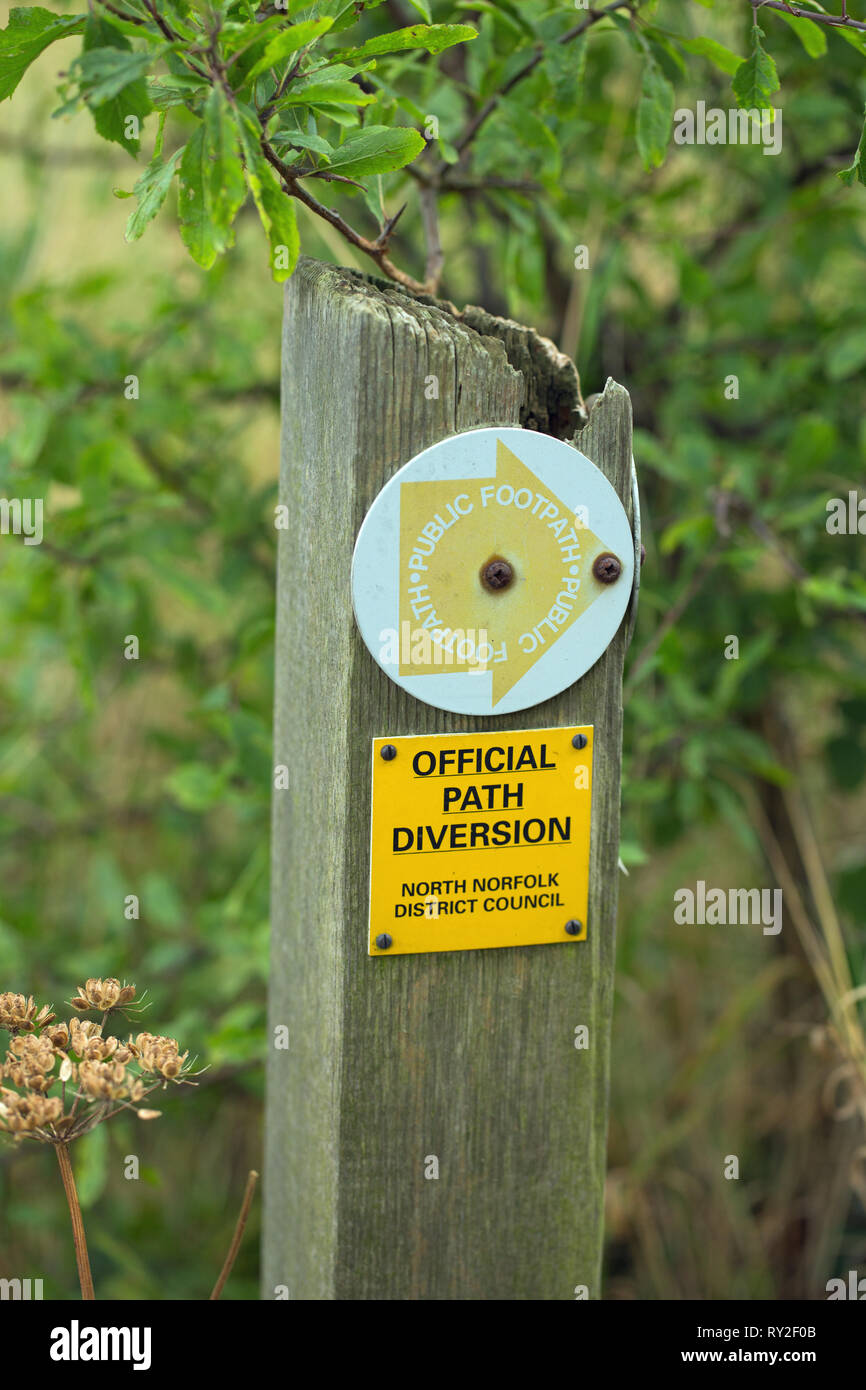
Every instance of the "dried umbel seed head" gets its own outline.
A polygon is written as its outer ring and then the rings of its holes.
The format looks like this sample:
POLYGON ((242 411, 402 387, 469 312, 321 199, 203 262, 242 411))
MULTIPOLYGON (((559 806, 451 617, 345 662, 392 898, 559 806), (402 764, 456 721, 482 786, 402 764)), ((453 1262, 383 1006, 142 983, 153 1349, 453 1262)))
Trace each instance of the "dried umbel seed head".
POLYGON ((140 1101, 145 1096, 145 1085, 139 1077, 127 1072, 125 1065, 115 1062, 82 1062, 78 1070, 78 1079, 82 1090, 95 1099, 122 1100, 140 1101))
MULTIPOLYGON (((68 1023, 55 1021, 55 1015, 47 1008, 38 1010, 32 997, 0 991, 0 1022, 12 1035, 5 1057, 0 1063, 0 1087, 0 1130, 20 1139, 23 1135, 44 1143, 66 1145, 125 1108, 152 1119, 160 1112, 139 1109, 152 1092, 170 1082, 187 1082, 190 1067, 187 1052, 180 1053, 176 1039, 147 1033, 126 1040, 103 1032, 106 1017, 96 1021, 73 1016, 68 1023)), ((91 978, 77 992, 73 1003, 79 1013, 87 1009, 101 1010, 104 1016, 131 1006, 136 994, 135 987, 115 980, 91 978)))
POLYGON ((5 1088, 0 1088, 0 1129, 16 1136, 36 1130, 48 1129, 62 1120, 62 1102, 60 1098, 29 1094, 23 1096, 5 1088))
POLYGON ((53 1048, 47 1039, 34 1035, 14 1036, 2 1073, 17 1086, 38 1093, 45 1093, 53 1083, 55 1078, 49 1074, 53 1071, 56 1055, 53 1048))
POLYGON ((89 1042, 94 1039, 101 1040, 102 1034, 101 1024, 91 1021, 82 1021, 77 1018, 72 1018, 69 1024, 69 1045, 72 1051, 78 1056, 84 1056, 89 1042))
POLYGON ((177 1041, 171 1038, 141 1032, 135 1039, 131 1039, 129 1044, 143 1071, 159 1075, 168 1080, 174 1080, 182 1075, 189 1052, 179 1055, 177 1041))
POLYGON ((62 1021, 51 1025, 44 1029, 41 1036, 49 1041, 54 1049, 58 1052, 64 1052, 69 1048, 70 1037, 68 1025, 62 1021))
POLYGON ((119 1100, 127 1097, 134 1083, 133 1079, 127 1077, 126 1067, 119 1063, 104 1061, 83 1061, 78 1068, 78 1079, 80 1087, 85 1093, 95 1099, 119 1100))
POLYGON ((0 994, 0 1027, 12 1033, 32 1033, 52 1021, 55 1017, 47 1005, 38 1011, 32 996, 26 998, 21 994, 7 992, 0 994))
POLYGON ((93 1010, 106 1012, 129 1005, 135 998, 136 990, 134 985, 122 985, 116 978, 110 977, 106 979, 89 978, 83 987, 79 987, 77 995, 70 1002, 72 1007, 81 1013, 93 1010))
POLYGON ((117 1048, 118 1040, 112 1038, 106 1039, 100 1036, 92 1036, 81 1041, 81 1046, 74 1049, 80 1060, 97 1061, 109 1060, 117 1048))

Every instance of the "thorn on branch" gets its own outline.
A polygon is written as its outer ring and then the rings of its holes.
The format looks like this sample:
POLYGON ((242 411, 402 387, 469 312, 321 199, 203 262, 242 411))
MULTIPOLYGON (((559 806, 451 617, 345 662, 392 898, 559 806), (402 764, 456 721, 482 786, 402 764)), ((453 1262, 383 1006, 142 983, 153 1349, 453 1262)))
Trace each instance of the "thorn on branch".
POLYGON ((386 219, 374 244, 378 248, 385 249, 392 233, 407 206, 405 202, 394 215, 386 219))

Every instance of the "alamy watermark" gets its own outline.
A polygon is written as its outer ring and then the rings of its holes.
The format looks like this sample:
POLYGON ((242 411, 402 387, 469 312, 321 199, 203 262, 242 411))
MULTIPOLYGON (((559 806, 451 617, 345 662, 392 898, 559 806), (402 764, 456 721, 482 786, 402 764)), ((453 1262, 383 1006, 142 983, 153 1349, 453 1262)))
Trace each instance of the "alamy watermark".
POLYGON ((825 1285, 828 1301, 850 1300, 855 1301, 866 1301, 866 1278, 859 1276, 857 1270, 848 1270, 847 1281, 840 1277, 831 1278, 825 1285))
POLYGON ((150 1327, 107 1327, 81 1326, 77 1319, 73 1319, 69 1326, 56 1326, 51 1333, 50 1358, 54 1361, 118 1361, 131 1362, 134 1371, 147 1370, 151 1367, 152 1331, 150 1327))
POLYGON ((674 894, 674 920, 676 924, 725 925, 762 925, 764 935, 777 935, 782 929, 782 889, 708 889, 705 881, 699 879, 694 890, 687 888, 677 889, 674 894))
POLYGON ((23 535, 25 545, 40 545, 43 538, 43 499, 0 498, 0 535, 23 535))
POLYGON ((452 666, 467 668, 473 674, 483 674, 488 668, 488 664, 494 657, 494 649, 488 638, 487 629, 413 628, 409 621, 402 621, 399 634, 395 629, 383 629, 380 633, 380 661, 386 664, 399 664, 403 668, 415 666, 422 670, 433 667, 452 666))
POLYGON ((825 526, 827 533, 833 535, 866 535, 866 497, 861 497, 857 491, 849 490, 846 498, 837 497, 829 499, 826 504, 827 516, 825 526))
POLYGON ((0 1300, 26 1301, 43 1300, 43 1281, 40 1277, 36 1279, 24 1278, 0 1278, 0 1300))
POLYGON ((674 115, 673 141, 679 145, 762 145, 764 155, 778 155, 782 150, 783 127, 782 111, 774 108, 765 110, 732 108, 707 108, 706 103, 700 99, 695 109, 679 108, 674 115))

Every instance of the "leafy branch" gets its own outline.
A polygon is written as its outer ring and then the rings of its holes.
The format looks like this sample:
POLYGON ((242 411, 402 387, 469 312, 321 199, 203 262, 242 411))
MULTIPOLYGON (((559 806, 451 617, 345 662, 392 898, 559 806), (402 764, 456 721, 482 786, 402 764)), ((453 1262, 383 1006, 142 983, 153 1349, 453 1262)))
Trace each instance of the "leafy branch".
MULTIPOLYGON (((630 45, 642 66, 634 126, 638 149, 647 172, 663 164, 674 130, 675 82, 687 55, 708 61, 729 76, 738 106, 755 111, 771 109, 780 81, 757 20, 759 9, 771 9, 794 28, 811 57, 827 47, 818 25, 831 26, 861 50, 866 22, 827 12, 817 1, 753 0, 749 55, 743 58, 712 38, 668 31, 653 24, 654 0, 609 0, 567 26, 556 16, 525 11, 513 3, 479 5, 476 25, 432 22, 428 0, 412 1, 425 23, 408 23, 403 5, 367 0, 281 0, 280 7, 243 0, 216 0, 206 9, 187 0, 88 0, 87 14, 62 16, 36 5, 14 8, 0 38, 0 100, 12 95, 30 65, 50 44, 77 34, 82 50, 61 76, 59 116, 87 107, 99 134, 137 158, 147 117, 158 117, 153 155, 129 194, 137 203, 127 223, 127 240, 138 240, 176 186, 180 236, 195 262, 207 270, 233 245, 238 214, 251 198, 268 238, 272 276, 279 282, 292 275, 300 250, 298 203, 393 280, 413 292, 437 292, 445 262, 437 205, 441 196, 499 189, 534 196, 536 180, 494 178, 489 169, 499 116, 503 130, 526 123, 559 160, 555 131, 557 105, 581 91, 589 31, 613 33, 630 45), (426 248, 425 274, 420 280, 397 264, 391 245, 407 204, 402 191, 407 175, 415 182, 426 248), (439 134, 439 119, 417 104, 434 96, 441 81, 447 88, 448 136, 439 134), (377 226, 367 234, 341 199, 360 201, 377 226), (352 42, 344 36, 376 10, 379 30, 352 42), (530 109, 536 91, 550 112, 547 122, 530 109), (531 82, 529 102, 511 100, 531 82), (480 35, 483 58, 470 55, 480 35)), ((842 176, 848 184, 865 178, 860 152, 842 176)))

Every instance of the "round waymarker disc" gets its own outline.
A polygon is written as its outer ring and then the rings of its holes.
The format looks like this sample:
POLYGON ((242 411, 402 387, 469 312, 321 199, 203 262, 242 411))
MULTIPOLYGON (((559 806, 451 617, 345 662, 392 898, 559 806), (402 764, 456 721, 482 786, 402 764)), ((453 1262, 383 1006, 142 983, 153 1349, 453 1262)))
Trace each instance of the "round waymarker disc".
POLYGON ((611 484, 591 461, 569 445, 542 434, 515 428, 485 428, 449 437, 408 461, 382 489, 366 516, 357 539, 351 570, 354 614, 368 650, 389 677, 418 700, 444 710, 477 716, 496 715, 531 707, 568 687, 595 663, 615 636, 629 603, 634 571, 633 538, 625 511, 611 484))

